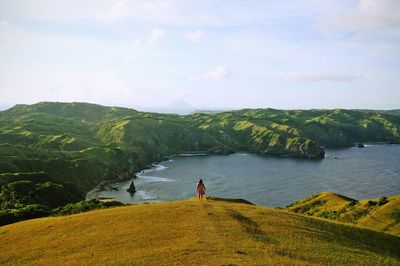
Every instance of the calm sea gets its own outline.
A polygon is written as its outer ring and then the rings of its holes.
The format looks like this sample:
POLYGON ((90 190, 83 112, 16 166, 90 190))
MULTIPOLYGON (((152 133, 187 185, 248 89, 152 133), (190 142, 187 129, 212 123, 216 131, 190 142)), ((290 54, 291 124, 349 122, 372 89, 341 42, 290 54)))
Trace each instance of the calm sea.
POLYGON ((365 148, 352 148, 333 150, 327 150, 325 160, 304 160, 288 158, 281 158, 239 153, 226 156, 172 156, 170 161, 166 161, 138 174, 138 178, 134 180, 137 191, 132 197, 126 190, 129 186, 130 181, 111 184, 120 191, 103 191, 98 194, 99 197, 109 197, 125 203, 132 203, 165 201, 185 199, 195 196, 195 185, 200 177, 204 180, 207 190, 207 195, 216 197, 243 198, 257 204, 274 207, 279 206, 283 207, 292 202, 321 191, 330 191, 357 199, 365 199, 400 194, 400 145, 366 145, 365 148))

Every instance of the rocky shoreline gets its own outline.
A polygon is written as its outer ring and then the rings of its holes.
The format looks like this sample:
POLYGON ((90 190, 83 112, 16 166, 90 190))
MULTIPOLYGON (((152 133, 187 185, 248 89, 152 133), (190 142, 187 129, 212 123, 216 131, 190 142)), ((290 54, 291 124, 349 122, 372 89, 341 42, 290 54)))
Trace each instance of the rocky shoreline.
MULTIPOLYGON (((300 159, 309 159, 313 160, 318 159, 325 159, 325 148, 315 146, 314 153, 310 152, 303 154, 293 152, 266 150, 266 151, 257 153, 245 151, 236 151, 228 150, 224 151, 220 150, 216 151, 184 151, 179 153, 163 156, 144 167, 132 172, 128 171, 120 173, 115 179, 103 181, 96 185, 93 189, 86 193, 86 199, 100 199, 99 195, 98 197, 99 192, 111 189, 109 186, 113 183, 118 182, 131 180, 136 178, 136 174, 144 170, 149 169, 155 164, 165 161, 170 160, 170 157, 177 156, 191 156, 224 155, 228 155, 233 154, 239 152, 244 152, 252 154, 256 154, 261 155, 279 157, 290 157, 300 159)), ((354 142, 353 145, 342 147, 326 147, 331 149, 338 148, 342 148, 357 147, 359 142, 354 142)), ((386 142, 361 142, 366 145, 373 144, 391 144, 386 142)))

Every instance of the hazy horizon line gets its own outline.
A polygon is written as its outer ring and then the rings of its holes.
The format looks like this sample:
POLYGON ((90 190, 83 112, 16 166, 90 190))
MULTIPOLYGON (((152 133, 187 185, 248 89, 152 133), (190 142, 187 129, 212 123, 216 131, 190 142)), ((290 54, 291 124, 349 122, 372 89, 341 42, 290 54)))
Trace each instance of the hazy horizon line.
POLYGON ((4 111, 9 109, 17 105, 33 105, 46 102, 51 103, 85 103, 104 106, 107 107, 119 107, 138 110, 139 111, 149 111, 153 110, 166 111, 217 111, 230 111, 246 109, 265 109, 288 110, 332 110, 336 109, 359 110, 368 110, 385 111, 400 110, 400 106, 397 108, 384 108, 348 107, 300 107, 286 108, 266 106, 242 106, 238 107, 204 106, 197 106, 179 107, 175 107, 170 105, 162 106, 140 106, 132 104, 122 103, 103 103, 83 101, 50 101, 46 100, 44 101, 40 101, 33 103, 0 103, 0 111, 4 111))

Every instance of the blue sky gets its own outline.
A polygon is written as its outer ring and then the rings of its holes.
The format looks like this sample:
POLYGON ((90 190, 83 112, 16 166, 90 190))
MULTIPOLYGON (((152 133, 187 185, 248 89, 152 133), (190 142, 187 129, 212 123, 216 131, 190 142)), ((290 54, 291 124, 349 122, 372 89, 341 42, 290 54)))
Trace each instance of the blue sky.
POLYGON ((364 108, 387 109, 400 108, 400 0, 298 0, 294 1, 176 0, 53 1, 49 0, 23 1, 0 1, 0 103, 34 103, 40 101, 80 101, 133 107, 148 106, 167 106, 176 100, 183 100, 195 107, 218 108, 269 107, 286 109, 303 108, 364 108))

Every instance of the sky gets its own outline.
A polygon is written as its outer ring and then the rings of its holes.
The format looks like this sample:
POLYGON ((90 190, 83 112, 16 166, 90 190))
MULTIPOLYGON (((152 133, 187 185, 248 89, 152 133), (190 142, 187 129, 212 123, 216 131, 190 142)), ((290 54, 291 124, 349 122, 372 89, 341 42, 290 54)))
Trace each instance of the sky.
POLYGON ((0 104, 33 103, 41 101, 84 102, 131 107, 168 106, 177 100, 199 108, 277 108, 283 109, 342 108, 400 109, 400 0, 285 0, 276 1, 242 0, 70 0, 66 1, 50 0, 0 0, 0 104))

